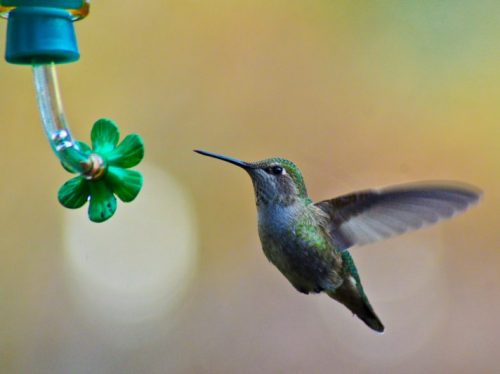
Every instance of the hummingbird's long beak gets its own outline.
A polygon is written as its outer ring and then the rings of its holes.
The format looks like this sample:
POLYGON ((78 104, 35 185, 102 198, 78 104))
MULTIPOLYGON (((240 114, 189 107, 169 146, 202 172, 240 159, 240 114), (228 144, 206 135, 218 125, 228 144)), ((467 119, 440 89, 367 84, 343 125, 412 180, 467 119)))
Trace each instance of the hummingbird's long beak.
POLYGON ((253 167, 251 164, 234 158, 225 156, 218 154, 206 151, 200 150, 194 150, 194 152, 207 156, 222 160, 238 166, 243 168, 247 170, 253 167))

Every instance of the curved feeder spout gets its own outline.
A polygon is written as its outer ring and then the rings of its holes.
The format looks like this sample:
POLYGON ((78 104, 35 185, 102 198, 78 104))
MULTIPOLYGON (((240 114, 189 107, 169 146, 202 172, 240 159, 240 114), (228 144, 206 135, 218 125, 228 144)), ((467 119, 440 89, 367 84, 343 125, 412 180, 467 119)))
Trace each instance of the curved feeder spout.
POLYGON ((37 101, 42 122, 46 135, 53 150, 64 165, 69 171, 85 174, 94 169, 104 168, 104 164, 98 165, 94 165, 93 160, 84 153, 73 138, 66 120, 59 90, 55 64, 52 63, 47 65, 37 65, 33 66, 34 81, 37 101))
POLYGON ((63 206, 73 209, 81 207, 88 201, 89 205, 88 214, 91 221, 102 222, 108 219, 115 213, 117 205, 116 196, 125 203, 135 199, 142 187, 143 179, 141 173, 128 169, 139 164, 144 155, 144 145, 140 136, 136 134, 127 135, 118 145, 120 135, 117 125, 109 119, 100 119, 94 125, 91 132, 91 147, 82 142, 74 140, 65 117, 57 79, 55 64, 78 61, 79 56, 73 24, 74 20, 80 19, 87 15, 89 8, 89 0, 42 0, 35 2, 28 0, 0 0, 0 16, 8 18, 6 51, 5 58, 10 63, 33 66, 34 80, 38 105, 45 133, 53 150, 66 170, 78 175, 65 183, 58 192, 58 199, 63 206))

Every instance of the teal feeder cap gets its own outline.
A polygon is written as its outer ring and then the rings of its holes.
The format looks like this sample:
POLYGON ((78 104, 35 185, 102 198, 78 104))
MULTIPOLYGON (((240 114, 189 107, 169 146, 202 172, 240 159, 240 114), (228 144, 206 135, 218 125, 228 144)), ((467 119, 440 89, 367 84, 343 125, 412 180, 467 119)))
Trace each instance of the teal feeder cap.
POLYGON ((25 6, 20 6, 9 13, 8 19, 6 53, 5 57, 8 62, 16 64, 29 64, 33 65, 51 63, 67 63, 79 60, 79 54, 74 27, 71 14, 67 11, 62 9, 47 7, 25 6))

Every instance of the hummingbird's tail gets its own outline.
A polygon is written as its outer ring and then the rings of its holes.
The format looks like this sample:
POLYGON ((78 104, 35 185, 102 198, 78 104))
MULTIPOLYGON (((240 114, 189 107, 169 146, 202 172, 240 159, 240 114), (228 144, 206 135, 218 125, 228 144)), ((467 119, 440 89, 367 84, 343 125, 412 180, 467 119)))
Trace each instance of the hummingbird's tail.
POLYGON ((384 331, 384 326, 374 311, 365 295, 353 294, 352 290, 349 290, 350 287, 346 286, 343 285, 333 292, 328 292, 329 296, 343 304, 369 327, 374 330, 381 333, 384 331))
POLYGON ((327 292, 329 296, 343 304, 359 318, 369 327, 374 330, 381 333, 384 331, 384 327, 382 323, 375 313, 364 291, 356 268, 350 254, 346 251, 342 252, 343 266, 346 276, 341 286, 334 291, 327 292))

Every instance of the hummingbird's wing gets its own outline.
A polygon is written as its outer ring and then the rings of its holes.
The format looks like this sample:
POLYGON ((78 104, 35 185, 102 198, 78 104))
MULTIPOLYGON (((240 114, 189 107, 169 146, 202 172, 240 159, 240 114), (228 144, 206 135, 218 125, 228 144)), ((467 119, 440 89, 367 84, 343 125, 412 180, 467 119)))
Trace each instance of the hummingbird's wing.
POLYGON ((345 195, 329 200, 325 200, 314 204, 329 216, 328 230, 335 246, 341 251, 355 245, 362 245, 423 227, 451 217, 456 214, 463 211, 479 200, 480 193, 477 189, 454 184, 438 185, 412 184, 377 190, 367 190, 345 195))

